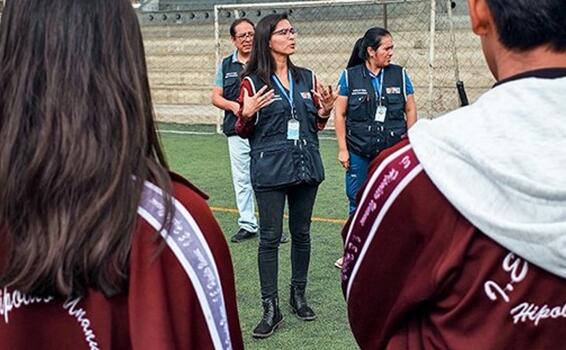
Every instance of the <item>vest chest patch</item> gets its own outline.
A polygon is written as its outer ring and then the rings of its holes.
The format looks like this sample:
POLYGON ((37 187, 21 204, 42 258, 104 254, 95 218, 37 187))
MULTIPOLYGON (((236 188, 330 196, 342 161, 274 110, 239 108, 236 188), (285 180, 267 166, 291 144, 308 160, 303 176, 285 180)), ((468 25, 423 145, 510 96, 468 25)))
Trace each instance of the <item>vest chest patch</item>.
POLYGON ((311 100, 312 98, 311 93, 309 92, 302 92, 300 93, 302 98, 305 99, 311 100))
POLYGON ((367 95, 368 93, 369 92, 365 89, 353 89, 351 95, 367 95))
POLYGON ((238 77, 238 72, 229 72, 227 73, 226 73, 224 78, 226 79, 231 78, 238 77))
POLYGON ((274 101, 278 101, 282 100, 282 99, 281 95, 277 94, 274 94, 273 98, 271 99, 274 101))
POLYGON ((390 87, 386 88, 386 93, 389 94, 400 94, 401 92, 401 88, 399 87, 390 87))

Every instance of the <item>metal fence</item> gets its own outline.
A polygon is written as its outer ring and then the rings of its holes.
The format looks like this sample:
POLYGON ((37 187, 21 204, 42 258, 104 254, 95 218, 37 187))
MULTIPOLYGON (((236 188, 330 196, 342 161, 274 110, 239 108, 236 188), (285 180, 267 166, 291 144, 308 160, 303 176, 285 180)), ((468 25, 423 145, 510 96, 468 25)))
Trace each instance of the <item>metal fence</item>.
POLYGON ((489 88, 493 82, 482 58, 478 39, 470 33, 467 15, 461 8, 452 13, 452 1, 418 0, 383 0, 375 1, 344 0, 340 1, 315 1, 280 3, 216 5, 213 10, 177 11, 155 11, 140 14, 144 36, 151 85, 155 104, 160 119, 192 125, 197 129, 203 125, 218 126, 222 114, 209 103, 216 64, 233 50, 229 37, 229 26, 235 18, 246 17, 256 22, 267 14, 287 12, 293 25, 301 31, 297 38, 297 51, 293 58, 295 64, 313 69, 323 83, 336 85, 340 72, 344 69, 355 42, 369 28, 375 26, 385 27, 393 34, 395 49, 393 61, 406 67, 414 83, 419 118, 431 118, 459 107, 455 83, 459 78, 465 82, 469 99, 473 101, 479 94, 489 88))

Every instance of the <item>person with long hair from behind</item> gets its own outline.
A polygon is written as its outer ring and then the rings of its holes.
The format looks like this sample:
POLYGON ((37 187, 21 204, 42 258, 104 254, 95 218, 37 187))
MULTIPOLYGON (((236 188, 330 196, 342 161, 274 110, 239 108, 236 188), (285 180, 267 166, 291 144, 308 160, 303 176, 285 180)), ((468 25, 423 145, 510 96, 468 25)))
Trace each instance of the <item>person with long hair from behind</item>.
POLYGON ((295 66, 289 57, 295 52, 297 32, 285 14, 273 14, 263 18, 257 25, 251 59, 242 74, 240 98, 241 107, 236 125, 237 134, 249 139, 251 150, 251 179, 258 205, 260 221, 258 259, 262 301, 264 310, 263 317, 251 334, 257 338, 269 337, 283 321, 278 302, 278 251, 282 232, 284 208, 287 199, 289 210, 289 228, 291 235, 291 264, 290 301, 291 310, 302 320, 308 321, 316 319, 316 314, 307 302, 305 294, 311 247, 310 240, 311 217, 318 186, 324 180, 324 171, 319 149, 317 132, 324 128, 336 98, 330 87, 324 88, 317 82, 314 73, 310 70, 295 66))
MULTIPOLYGON (((404 67, 391 63, 394 45, 391 33, 384 28, 374 27, 366 31, 365 35, 357 40, 348 63, 339 80, 339 95, 336 101, 335 127, 339 151, 338 160, 345 170, 345 186, 349 204, 349 215, 356 210, 356 195, 367 177, 369 164, 381 151, 397 143, 417 119, 413 85, 404 67)), ((342 258, 336 261, 335 266, 342 268, 342 258)))
POLYGON ((156 132, 141 33, 136 15, 129 0, 10 0, 5 3, 0 29, 0 201, 0 349, 243 349, 237 313, 232 265, 225 240, 205 201, 206 197, 186 180, 169 172, 156 132))

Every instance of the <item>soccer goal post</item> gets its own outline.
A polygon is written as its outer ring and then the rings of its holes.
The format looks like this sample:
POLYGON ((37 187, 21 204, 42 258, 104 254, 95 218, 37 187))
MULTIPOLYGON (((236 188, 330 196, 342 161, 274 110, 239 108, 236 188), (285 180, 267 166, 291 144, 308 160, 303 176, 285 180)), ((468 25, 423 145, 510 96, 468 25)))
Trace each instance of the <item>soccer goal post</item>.
MULTIPOLYGON (((436 96, 435 85, 437 81, 435 62, 435 49, 434 44, 435 30, 436 4, 430 0, 335 0, 333 1, 306 1, 218 5, 214 7, 215 55, 217 64, 234 49, 229 40, 228 27, 235 18, 245 17, 257 23, 266 14, 287 12, 292 23, 299 31, 297 39, 297 52, 292 58, 295 64, 313 69, 322 83, 336 86, 340 73, 345 68, 355 42, 371 27, 378 26, 387 28, 393 35, 395 47, 393 61, 407 68, 415 86, 417 103, 421 117, 431 117, 442 112, 437 103, 440 97, 436 96)), ((453 78, 453 67, 442 67, 449 70, 447 76, 453 78)), ((219 113, 217 125, 220 129, 222 115, 219 113)), ((441 61, 444 66, 454 64, 441 61)), ((452 81, 444 84, 454 86, 452 81)))

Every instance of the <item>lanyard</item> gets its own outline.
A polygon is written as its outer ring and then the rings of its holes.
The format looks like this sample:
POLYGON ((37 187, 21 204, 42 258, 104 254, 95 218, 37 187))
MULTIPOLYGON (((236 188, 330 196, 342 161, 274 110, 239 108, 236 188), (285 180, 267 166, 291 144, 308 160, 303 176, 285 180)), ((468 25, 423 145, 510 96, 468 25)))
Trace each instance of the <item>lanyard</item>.
MULTIPOLYGON (((384 68, 381 68, 379 75, 380 81, 379 92, 377 88, 376 90, 374 85, 374 87, 377 101, 379 106, 383 105, 382 104, 381 98, 382 96, 383 84, 384 68)), ((377 78, 376 76, 375 78, 371 78, 373 79, 377 78)))
POLYGON ((292 119, 296 119, 295 116, 294 93, 294 82, 293 82, 290 70, 288 70, 289 92, 289 94, 287 94, 286 90, 281 82, 278 77, 274 74, 272 74, 272 79, 278 87, 281 93, 285 98, 288 102, 291 109, 291 115, 292 119))

